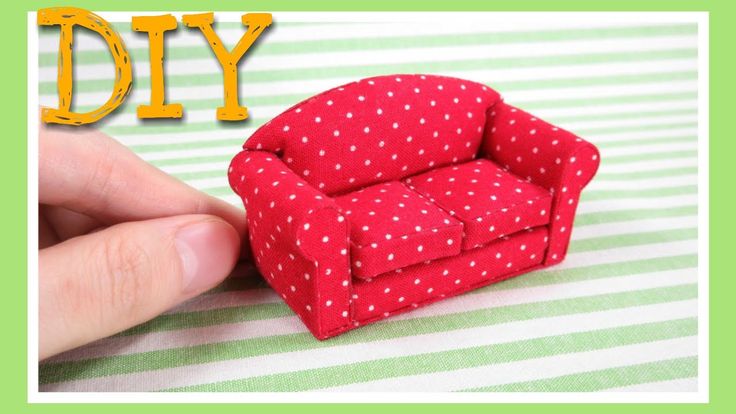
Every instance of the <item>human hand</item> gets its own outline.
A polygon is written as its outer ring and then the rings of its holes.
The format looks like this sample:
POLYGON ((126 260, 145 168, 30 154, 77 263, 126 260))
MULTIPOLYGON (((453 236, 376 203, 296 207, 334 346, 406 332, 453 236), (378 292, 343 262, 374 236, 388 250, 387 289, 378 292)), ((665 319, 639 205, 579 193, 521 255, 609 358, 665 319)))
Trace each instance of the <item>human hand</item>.
POLYGON ((42 127, 39 140, 39 360, 120 331, 150 319, 179 303, 213 287, 223 280, 234 267, 240 252, 240 240, 245 231, 245 217, 241 211, 220 200, 201 193, 146 163, 118 142, 94 130, 67 132, 42 127))

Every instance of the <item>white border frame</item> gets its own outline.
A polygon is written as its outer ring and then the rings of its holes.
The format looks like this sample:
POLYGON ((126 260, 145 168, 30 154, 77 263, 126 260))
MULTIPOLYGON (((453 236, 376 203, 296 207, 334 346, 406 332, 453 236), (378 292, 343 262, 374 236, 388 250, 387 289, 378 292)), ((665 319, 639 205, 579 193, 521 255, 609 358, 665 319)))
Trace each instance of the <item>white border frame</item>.
MULTIPOLYGON (((111 392, 38 392, 38 31, 36 26, 36 12, 28 12, 28 181, 27 181, 28 223, 28 403, 248 403, 278 402, 278 403, 709 403, 709 16, 707 12, 278 12, 279 21, 305 21, 317 17, 321 21, 401 22, 416 20, 447 23, 451 18, 460 22, 479 18, 488 13, 509 15, 509 17, 523 15, 525 19, 545 19, 550 13, 554 13, 556 21, 579 21, 584 18, 586 22, 695 22, 698 26, 698 392, 602 392, 602 393, 111 393, 111 392)), ((108 21, 130 21, 132 16, 165 14, 169 12, 101 12, 108 21)), ((218 21, 240 22, 241 12, 217 12, 218 21)), ((179 19, 184 12, 171 13, 179 19)))

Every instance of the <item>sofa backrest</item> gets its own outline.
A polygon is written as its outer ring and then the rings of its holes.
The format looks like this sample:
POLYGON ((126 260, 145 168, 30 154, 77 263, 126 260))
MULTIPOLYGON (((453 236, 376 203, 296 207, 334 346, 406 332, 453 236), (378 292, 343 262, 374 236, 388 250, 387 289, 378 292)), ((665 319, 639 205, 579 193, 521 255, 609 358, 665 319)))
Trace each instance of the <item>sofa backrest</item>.
POLYGON ((398 179, 437 167, 473 159, 478 152, 486 119, 486 111, 499 100, 499 95, 489 87, 473 82, 455 78, 427 75, 392 75, 364 79, 329 90, 297 104, 259 128, 244 144, 245 149, 272 151, 280 156, 289 167, 312 185, 329 195, 342 193, 377 183, 398 179))

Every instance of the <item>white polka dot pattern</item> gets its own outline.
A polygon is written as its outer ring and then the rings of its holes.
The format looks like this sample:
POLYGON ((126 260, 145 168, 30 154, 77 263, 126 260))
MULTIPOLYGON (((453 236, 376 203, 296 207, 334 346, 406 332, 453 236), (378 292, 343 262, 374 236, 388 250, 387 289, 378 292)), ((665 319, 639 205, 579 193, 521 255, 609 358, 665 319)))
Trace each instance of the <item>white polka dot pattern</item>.
POLYGON ((323 339, 406 310, 563 260, 566 252, 579 193, 595 173, 600 159, 596 147, 501 101, 497 93, 488 87, 460 79, 420 75, 395 75, 368 79, 338 87, 300 103, 260 128, 244 145, 244 151, 234 157, 229 170, 230 185, 243 200, 246 209, 252 255, 259 271, 318 339, 323 339))
POLYGON ((230 184, 243 200, 246 209, 250 243, 255 264, 268 283, 275 289, 304 322, 316 337, 324 339, 347 329, 346 322, 343 312, 350 312, 352 282, 349 265, 348 223, 340 212, 333 199, 324 196, 292 171, 275 155, 259 151, 243 151, 231 161, 232 172, 229 176, 230 184))
POLYGON ((245 149, 264 150, 280 154, 289 167, 313 186, 328 194, 340 193, 361 188, 367 185, 398 179, 439 166, 474 159, 479 149, 486 112, 499 98, 497 93, 484 85, 460 79, 428 75, 395 75, 364 79, 325 92, 296 105, 267 123, 253 134, 244 145, 245 149))
POLYGON ((552 198, 549 192, 536 185, 527 182, 504 170, 489 160, 482 159, 455 166, 441 168, 416 176, 405 179, 406 183, 464 224, 465 235, 462 241, 463 250, 478 247, 505 235, 509 235, 524 229, 547 224, 549 220, 550 203, 552 198))
POLYGON ((501 238, 480 248, 464 252, 456 256, 426 262, 405 268, 400 272, 392 272, 379 278, 367 280, 357 280, 354 285, 355 295, 353 301, 356 319, 364 323, 384 318, 386 312, 392 315, 511 277, 521 272, 527 272, 542 262, 546 248, 547 229, 543 226, 527 231, 523 231, 512 237, 501 238), (374 310, 370 311, 370 305, 374 305, 374 310))
POLYGON ((596 147, 571 133, 541 120, 522 110, 501 102, 490 109, 482 147, 484 155, 516 175, 550 191, 553 197, 550 213, 550 233, 549 247, 545 264, 550 265, 560 262, 566 254, 577 204, 581 191, 594 176, 600 163, 600 156, 596 147))
POLYGON ((351 256, 353 276, 361 278, 374 277, 386 272, 424 261, 459 254, 463 227, 461 223, 433 204, 399 182, 393 181, 386 183, 374 185, 358 191, 346 194, 335 199, 350 223, 351 256))

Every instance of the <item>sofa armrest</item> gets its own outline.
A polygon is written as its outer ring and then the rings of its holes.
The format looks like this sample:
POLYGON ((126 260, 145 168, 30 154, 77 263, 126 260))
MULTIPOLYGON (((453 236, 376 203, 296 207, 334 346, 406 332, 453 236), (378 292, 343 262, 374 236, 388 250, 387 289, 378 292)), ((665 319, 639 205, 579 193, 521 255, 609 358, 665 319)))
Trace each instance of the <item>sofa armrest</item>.
POLYGON ((594 176, 600 163, 600 154, 595 146, 571 133, 541 120, 526 112, 501 101, 488 110, 482 148, 483 155, 505 167, 515 174, 549 190, 553 196, 550 224, 549 248, 545 260, 546 265, 554 264, 562 260, 566 254, 576 208, 581 192, 594 176))
POLYGON ((351 278, 348 247, 349 243, 348 223, 333 200, 305 182, 274 154, 267 152, 246 150, 235 156, 231 163, 228 176, 231 186, 243 201, 246 211, 251 248, 256 266, 267 281, 302 319, 317 338, 326 338, 349 326, 351 315, 351 278))

